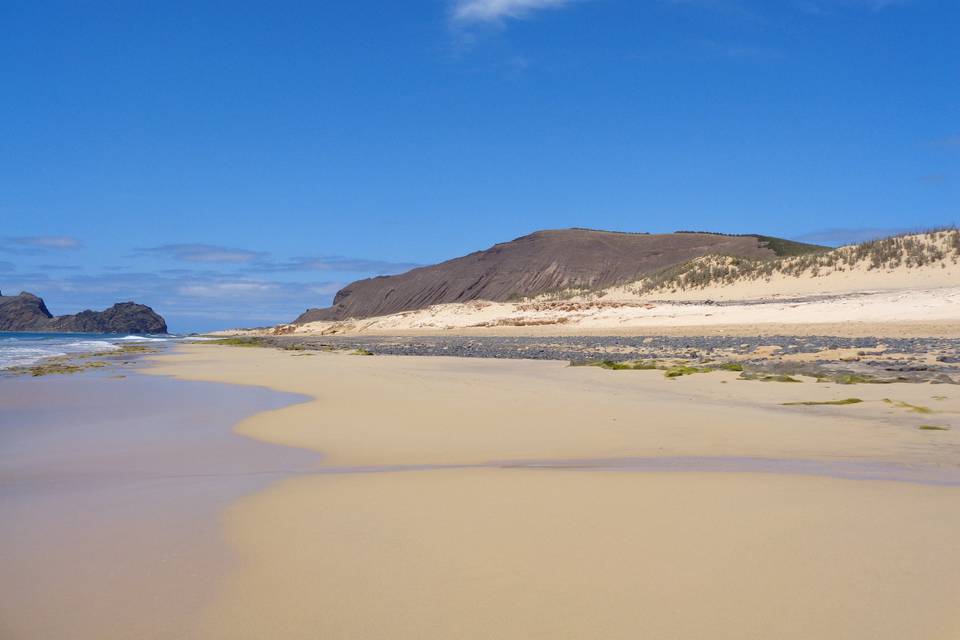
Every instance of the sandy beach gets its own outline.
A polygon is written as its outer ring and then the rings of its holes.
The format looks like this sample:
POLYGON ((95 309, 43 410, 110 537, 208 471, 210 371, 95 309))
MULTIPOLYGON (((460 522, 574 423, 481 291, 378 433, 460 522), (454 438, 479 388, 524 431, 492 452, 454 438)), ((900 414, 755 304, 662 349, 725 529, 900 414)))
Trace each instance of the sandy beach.
POLYGON ((908 0, 474 0, 220 3, 202 2, 0 2, 2 79, 0 231, 0 640, 960 640, 960 146, 957 30, 960 2, 908 0))
POLYGON ((271 482, 314 467, 318 456, 305 450, 265 445, 231 433, 233 424, 247 415, 286 406, 303 398, 261 389, 142 376, 128 370, 33 378, 0 376, 0 626, 0 638, 7 640, 117 640, 133 638, 156 640, 191 637, 198 617, 207 608, 235 559, 224 543, 219 518, 232 501, 268 486, 271 482))
POLYGON ((252 438, 321 452, 321 472, 289 479, 233 503, 224 516, 224 537, 238 561, 196 622, 197 638, 232 638, 668 637, 673 638, 954 638, 960 633, 957 533, 960 529, 960 398, 953 385, 905 384, 880 385, 786 384, 740 381, 734 373, 720 372, 668 380, 659 371, 610 371, 555 362, 378 357, 197 345, 155 359, 154 373, 188 379, 261 386, 312 396, 315 400, 244 419, 236 430, 252 438), (782 403, 836 400, 853 396, 864 402, 842 406, 788 406, 782 403), (950 430, 920 429, 933 424, 950 430))

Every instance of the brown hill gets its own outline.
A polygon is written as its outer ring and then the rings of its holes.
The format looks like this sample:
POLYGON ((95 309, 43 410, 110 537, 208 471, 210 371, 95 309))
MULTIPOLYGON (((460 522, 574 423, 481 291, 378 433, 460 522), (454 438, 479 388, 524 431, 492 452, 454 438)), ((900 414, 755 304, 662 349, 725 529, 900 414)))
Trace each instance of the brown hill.
POLYGON ((418 268, 399 275, 378 277, 354 282, 338 292, 331 308, 309 309, 297 319, 296 323, 370 317, 423 308, 436 304, 477 300, 506 301, 566 290, 596 290, 636 281, 645 276, 704 255, 727 255, 759 259, 821 251, 826 248, 757 235, 738 236, 696 232, 665 234, 624 233, 581 229, 541 231, 439 264, 418 268))

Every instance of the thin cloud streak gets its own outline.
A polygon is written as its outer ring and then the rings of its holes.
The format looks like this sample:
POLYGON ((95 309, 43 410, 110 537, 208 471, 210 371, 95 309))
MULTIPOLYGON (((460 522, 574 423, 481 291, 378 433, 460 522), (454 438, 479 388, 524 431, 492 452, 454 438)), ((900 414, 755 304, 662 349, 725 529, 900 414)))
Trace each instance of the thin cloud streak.
POLYGON ((189 244, 170 244, 138 249, 136 251, 136 255, 157 257, 186 262, 215 263, 231 263, 236 264, 253 262, 264 258, 268 255, 264 252, 198 243, 189 244))
POLYGON ((797 0, 794 4, 798 10, 812 16, 828 16, 839 10, 846 8, 860 8, 875 11, 879 11, 909 4, 913 0, 797 0))
POLYGON ((570 0, 456 0, 451 11, 451 16, 454 22, 462 24, 479 23, 498 23, 506 19, 522 19, 537 11, 560 8, 570 4, 570 0))
POLYGON ((21 236, 3 238, 0 242, 0 252, 16 254, 35 254, 50 251, 60 251, 77 249, 82 246, 79 240, 70 236, 21 236))
MULTIPOLYGON (((248 274, 284 272, 335 271, 351 273, 367 273, 377 275, 400 273, 421 265, 410 263, 340 256, 299 256, 284 260, 273 259, 268 252, 199 243, 183 243, 136 249, 134 257, 151 257, 180 262, 243 266, 248 274)), ((168 269, 167 272, 173 273, 178 270, 168 269)), ((188 269, 184 272, 194 273, 188 269)))
POLYGON ((422 265, 414 263, 407 263, 338 256, 322 256, 318 257, 295 257, 285 262, 257 265, 265 271, 287 271, 291 272, 306 271, 329 271, 353 273, 370 273, 376 275, 384 275, 401 273, 422 265))

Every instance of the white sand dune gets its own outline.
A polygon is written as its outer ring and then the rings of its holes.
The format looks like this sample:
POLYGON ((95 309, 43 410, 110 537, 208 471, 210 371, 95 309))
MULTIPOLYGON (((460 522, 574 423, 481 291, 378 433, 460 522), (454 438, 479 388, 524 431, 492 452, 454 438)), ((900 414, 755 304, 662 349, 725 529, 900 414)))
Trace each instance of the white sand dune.
POLYGON ((811 333, 823 332, 826 325, 833 325, 832 333, 843 334, 844 328, 868 335, 907 334, 932 335, 953 334, 960 330, 960 286, 942 288, 860 291, 842 294, 738 300, 717 304, 709 300, 675 301, 651 300, 623 301, 610 300, 512 303, 475 302, 432 306, 426 309, 367 319, 288 325, 279 328, 274 332, 307 335, 441 333, 552 334, 602 333, 627 334, 679 329, 719 331, 731 327, 750 327, 749 332, 774 333, 778 332, 795 333, 798 326, 811 333))
POLYGON ((739 333, 820 333, 886 336, 915 335, 960 335, 960 232, 953 230, 885 240, 868 251, 868 245, 845 247, 826 253, 760 263, 719 256, 700 257, 657 281, 642 281, 598 292, 566 292, 520 302, 475 301, 441 305, 379 317, 280 326, 262 333, 287 333, 307 335, 432 333, 561 335, 574 334, 632 334, 684 332, 739 333))

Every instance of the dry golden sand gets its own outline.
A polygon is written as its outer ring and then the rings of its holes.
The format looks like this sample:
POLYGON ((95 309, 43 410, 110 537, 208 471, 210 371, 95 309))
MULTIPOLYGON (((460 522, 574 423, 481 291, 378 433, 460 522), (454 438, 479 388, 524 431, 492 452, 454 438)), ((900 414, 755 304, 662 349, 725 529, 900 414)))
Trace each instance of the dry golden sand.
POLYGON ((547 301, 513 303, 480 301, 444 304, 372 318, 314 322, 301 325, 285 325, 275 329, 226 332, 261 334, 276 331, 301 335, 703 335, 819 335, 885 337, 960 337, 960 289, 954 281, 954 286, 940 288, 835 292, 794 297, 780 295, 744 297, 717 306, 713 290, 695 290, 697 297, 684 302, 654 298, 547 301))
MULTIPOLYGON (((960 488, 781 474, 471 468, 421 471, 314 475, 288 480, 236 503, 225 516, 226 536, 240 559, 218 598, 197 624, 203 638, 943 638, 960 638, 960 488)), ((323 451, 327 465, 477 464, 492 460, 678 456, 726 456, 901 463, 919 467, 956 467, 960 458, 960 396, 953 386, 783 384, 735 381, 735 374, 715 373, 668 381, 657 371, 609 371, 540 362, 295 354, 275 350, 196 345, 156 359, 155 373, 264 386, 312 395, 317 400, 246 419, 237 430, 254 438, 323 451), (781 402, 851 398, 864 398, 863 404, 835 407, 782 407, 781 402), (882 402, 885 396, 937 411, 922 415, 882 402), (953 426, 953 431, 920 431, 922 422, 953 426)))

